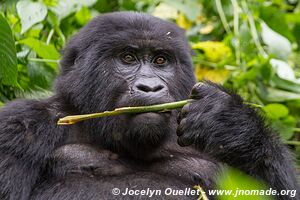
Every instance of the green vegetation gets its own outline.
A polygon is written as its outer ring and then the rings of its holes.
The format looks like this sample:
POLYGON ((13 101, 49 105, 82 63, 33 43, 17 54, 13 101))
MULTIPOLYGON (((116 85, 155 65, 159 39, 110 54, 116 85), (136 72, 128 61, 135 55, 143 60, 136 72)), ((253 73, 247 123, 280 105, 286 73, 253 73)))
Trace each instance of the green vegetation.
POLYGON ((139 0, 20 0, 9 0, 0 2, 0 106, 10 100, 21 97, 30 97, 39 98, 50 94, 53 81, 58 72, 59 53, 66 41, 94 16, 106 12, 125 10, 132 10, 146 12, 165 19, 173 21, 186 30, 187 36, 195 53, 194 58, 196 76, 200 80, 204 78, 217 82, 234 89, 248 101, 262 106, 262 110, 266 115, 271 124, 278 132, 283 140, 294 148, 296 152, 300 152, 300 145, 298 141, 300 129, 300 7, 297 0, 272 0, 268 1, 258 0, 211 0, 139 0))
POLYGON ((274 200, 274 192, 276 191, 269 188, 264 184, 245 174, 237 170, 231 168, 227 168, 219 177, 217 183, 219 189, 228 192, 230 192, 230 196, 229 193, 217 196, 219 200, 227 200, 236 199, 234 198, 241 200, 274 200))

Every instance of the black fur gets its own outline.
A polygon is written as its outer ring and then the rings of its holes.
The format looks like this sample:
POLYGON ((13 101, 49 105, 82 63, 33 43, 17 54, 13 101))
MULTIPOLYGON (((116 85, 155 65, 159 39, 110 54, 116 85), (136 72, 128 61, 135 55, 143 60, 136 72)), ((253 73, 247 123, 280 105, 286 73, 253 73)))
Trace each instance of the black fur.
MULTIPOLYGON (((207 82, 196 85, 191 61, 190 50, 183 31, 175 25, 145 14, 122 12, 102 15, 94 19, 72 38, 63 53, 61 74, 56 81, 56 94, 51 98, 39 101, 31 100, 20 100, 9 103, 0 111, 0 195, 1 199, 135 199, 147 199, 147 196, 113 196, 110 191, 117 186, 123 191, 127 188, 138 189, 163 189, 169 187, 176 189, 191 188, 198 183, 206 190, 214 187, 215 177, 226 163, 264 181, 275 189, 296 189, 297 185, 291 156, 287 149, 263 122, 253 109, 243 103, 241 98, 217 85, 207 82), (99 112, 123 106, 149 105, 185 99, 189 98, 190 90, 195 101, 185 106, 177 119, 178 111, 163 113, 151 113, 136 115, 125 115, 89 120, 70 126, 56 126, 57 119, 67 115, 99 112), (166 60, 162 65, 155 62, 157 56, 166 60), (128 53, 134 60, 124 60, 128 53)), ((195 199, 195 196, 155 196, 156 199, 195 199)), ((289 199, 289 196, 278 196, 279 199, 289 199)))

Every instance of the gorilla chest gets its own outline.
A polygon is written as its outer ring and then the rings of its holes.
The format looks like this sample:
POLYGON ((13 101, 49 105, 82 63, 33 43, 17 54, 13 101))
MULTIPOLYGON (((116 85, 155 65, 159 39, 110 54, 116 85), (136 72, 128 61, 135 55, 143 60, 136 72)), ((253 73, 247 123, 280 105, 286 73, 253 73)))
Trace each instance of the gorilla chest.
POLYGON ((64 146, 57 150, 53 157, 54 163, 48 165, 51 173, 45 181, 35 191, 33 197, 37 199, 43 199, 45 194, 49 193, 55 199, 59 199, 63 197, 58 195, 69 193, 70 199, 80 199, 88 197, 88 199, 111 199, 117 197, 112 195, 112 189, 118 188, 121 194, 120 199, 149 198, 149 195, 158 195, 155 199, 168 199, 166 193, 172 195, 174 193, 184 193, 177 199, 188 199, 195 196, 191 189, 195 185, 199 184, 203 187, 209 186, 213 173, 213 169, 217 167, 212 163, 208 161, 192 155, 168 154, 153 161, 148 163, 143 163, 121 158, 118 155, 106 150, 98 150, 86 145, 73 144, 64 146))

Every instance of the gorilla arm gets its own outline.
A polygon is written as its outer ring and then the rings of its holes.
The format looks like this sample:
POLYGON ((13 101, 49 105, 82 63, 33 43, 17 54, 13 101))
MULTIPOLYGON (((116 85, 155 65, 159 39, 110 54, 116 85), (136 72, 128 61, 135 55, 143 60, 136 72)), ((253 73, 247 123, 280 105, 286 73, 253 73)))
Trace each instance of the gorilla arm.
POLYGON ((31 100, 20 100, 9 103, 1 109, 0 116, 0 195, 1 199, 28 199, 32 188, 39 176, 39 174, 45 165, 48 156, 57 145, 62 138, 62 127, 58 127, 56 124, 57 119, 56 118, 53 110, 49 108, 49 104, 43 102, 31 100))
POLYGON ((287 189, 291 190, 298 189, 292 157, 287 148, 282 144, 277 136, 268 128, 264 124, 263 119, 258 115, 254 109, 243 103, 242 99, 238 95, 230 93, 223 88, 210 82, 195 85, 192 91, 192 98, 197 100, 183 107, 179 119, 179 125, 177 130, 178 142, 181 146, 186 146, 194 144, 196 148, 216 158, 220 161, 244 171, 248 174, 261 179, 267 182, 269 186, 278 190, 287 189))

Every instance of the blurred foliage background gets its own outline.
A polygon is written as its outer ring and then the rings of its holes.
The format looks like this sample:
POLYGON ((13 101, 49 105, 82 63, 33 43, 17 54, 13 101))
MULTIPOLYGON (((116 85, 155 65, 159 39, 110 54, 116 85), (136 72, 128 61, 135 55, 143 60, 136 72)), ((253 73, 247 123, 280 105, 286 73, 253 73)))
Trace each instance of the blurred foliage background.
POLYGON ((44 0, 10 0, 6 1, 0 0, 0 105, 16 98, 42 98, 50 95, 53 82, 59 70, 60 51, 64 46, 67 40, 92 18, 102 13, 115 11, 128 10, 146 12, 158 17, 174 22, 186 30, 186 34, 194 51, 193 57, 195 72, 198 80, 206 79, 223 84, 227 87, 234 89, 248 101, 259 107, 266 116, 269 122, 278 132, 283 141, 289 145, 299 157, 300 153, 300 53, 300 6, 298 0, 203 0, 44 0))

